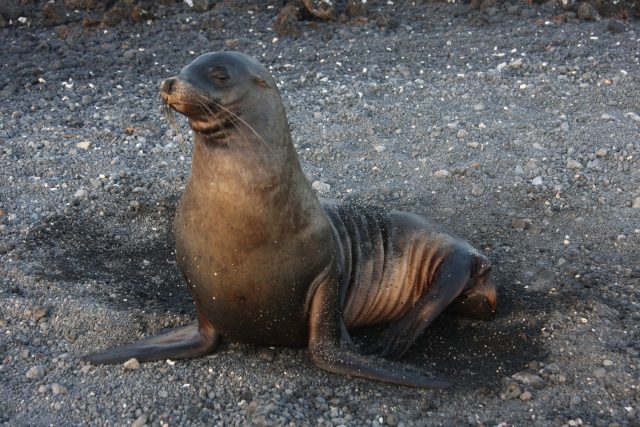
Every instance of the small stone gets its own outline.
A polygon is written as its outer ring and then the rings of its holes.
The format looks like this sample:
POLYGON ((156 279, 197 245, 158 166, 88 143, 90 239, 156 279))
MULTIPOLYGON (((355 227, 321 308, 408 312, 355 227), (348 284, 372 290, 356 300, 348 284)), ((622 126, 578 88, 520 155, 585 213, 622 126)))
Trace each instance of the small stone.
POLYGON ((520 396, 522 392, 522 391, 518 385, 514 383, 510 383, 505 390, 500 394, 500 398, 503 400, 510 400, 520 396))
POLYGON ((449 176, 449 172, 447 170, 443 169, 434 172, 434 176, 440 178, 449 176))
POLYGON ((591 169, 596 168, 600 166, 600 163, 598 159, 593 159, 595 160, 589 160, 587 163, 586 167, 589 169, 591 169))
POLYGON ((640 122, 640 115, 637 114, 633 112, 629 112, 625 114, 627 115, 626 116, 632 119, 633 121, 640 122))
POLYGON ((148 419, 148 415, 146 414, 142 414, 136 420, 135 419, 131 425, 131 427, 141 427, 147 423, 148 419))
POLYGON ((142 205, 141 204, 138 200, 131 200, 129 204, 129 209, 132 211, 139 211, 142 205))
POLYGON ((577 395, 573 395, 570 399, 570 405, 573 406, 580 404, 582 401, 581 397, 577 395))
POLYGON ((46 385, 42 384, 44 385, 39 386, 38 391, 38 393, 43 394, 47 393, 51 390, 51 386, 50 385, 46 385))
POLYGON ((529 385, 537 389, 543 388, 545 384, 544 380, 539 376, 539 375, 527 372, 519 372, 512 375, 512 378, 524 384, 529 385))
POLYGON ((606 367, 610 367, 614 365, 613 361, 609 360, 610 359, 606 359, 603 361, 603 365, 606 367))
POLYGON ((86 199, 88 195, 88 192, 84 188, 80 188, 75 192, 73 197, 76 199, 86 199))
POLYGON ((632 204, 632 208, 636 209, 640 209, 640 197, 637 197, 633 200, 632 204))
POLYGON ((323 116, 321 112, 314 112, 313 115, 314 119, 319 120, 323 118, 323 116))
POLYGON ((168 396, 168 392, 164 389, 163 389, 158 392, 158 396, 161 398, 167 398, 168 396))
POLYGON ((609 152, 605 149, 599 148, 601 149, 596 150, 595 155, 598 157, 605 157, 608 153, 609 152))
POLYGON ((532 399, 532 393, 528 391, 524 391, 524 392, 520 394, 519 399, 523 401, 528 401, 532 399))
POLYGON ((269 362, 273 362, 275 360, 275 356, 274 351, 268 348, 263 348, 258 351, 258 357, 263 361, 269 362))
POLYGON ((90 365, 85 365, 80 368, 81 373, 85 374, 89 373, 92 369, 92 366, 90 365))
POLYGON ((518 230, 524 230, 530 228, 531 224, 532 224, 532 220, 527 218, 522 219, 520 218, 514 218, 511 223, 511 227, 518 230))
POLYGON ((38 365, 37 366, 31 367, 26 373, 26 377, 29 379, 40 379, 44 377, 46 373, 44 366, 38 365))
POLYGON ((575 170, 582 169, 582 167, 581 163, 575 160, 571 159, 570 159, 567 161, 566 168, 575 170))
POLYGON ((518 58, 511 61, 510 60, 509 67, 513 69, 518 69, 522 68, 523 64, 523 63, 522 59, 518 58))
POLYGON ((531 180, 531 184, 535 186, 540 186, 543 184, 543 180, 541 176, 538 176, 531 180))
POLYGON ((464 129, 460 129, 459 131, 458 129, 457 136, 458 138, 462 139, 466 137, 468 133, 468 131, 464 129))
POLYGON ((126 361, 122 364, 123 369, 128 370, 135 370, 139 368, 140 366, 140 362, 135 358, 131 358, 126 361))
POLYGON ((545 291, 551 288, 553 284, 555 275, 553 271, 544 269, 540 271, 534 278, 531 284, 528 288, 528 290, 535 291, 545 291))
POLYGON ((312 188, 319 193, 324 194, 326 194, 330 192, 331 188, 331 186, 327 183, 317 180, 312 183, 312 188))
POLYGON ((386 424, 390 426, 396 426, 398 425, 398 421, 397 417, 393 414, 389 414, 386 418, 386 424))
POLYGON ((77 149, 78 148, 86 150, 90 148, 91 146, 91 142, 89 141, 83 141, 76 144, 77 149))
POLYGON ((54 395, 63 394, 67 393, 67 389, 63 386, 57 383, 53 383, 51 386, 51 389, 54 395))
POLYGON ((598 12, 587 2, 583 2, 578 6, 577 14, 578 18, 585 20, 595 20, 600 18, 598 12))
POLYGON ((472 184, 472 188, 471 192, 473 196, 480 196, 485 193, 484 192, 485 190, 483 186, 479 184, 474 184, 476 183, 472 184))
POLYGON ((38 321, 47 316, 48 310, 46 307, 42 306, 35 308, 32 313, 32 318, 36 321, 38 321))
POLYGON ((625 31, 626 29, 625 25, 618 21, 613 19, 612 19, 607 22, 607 30, 614 33, 621 33, 625 31))
POLYGON ((473 106, 474 111, 481 111, 485 109, 485 107, 483 103, 478 103, 473 106))
POLYGON ((379 153, 380 153, 386 150, 386 147, 383 145, 379 144, 374 146, 374 150, 379 153))
POLYGON ((606 375, 606 370, 603 368, 599 368, 593 371, 593 376, 598 379, 601 379, 605 377, 606 375))

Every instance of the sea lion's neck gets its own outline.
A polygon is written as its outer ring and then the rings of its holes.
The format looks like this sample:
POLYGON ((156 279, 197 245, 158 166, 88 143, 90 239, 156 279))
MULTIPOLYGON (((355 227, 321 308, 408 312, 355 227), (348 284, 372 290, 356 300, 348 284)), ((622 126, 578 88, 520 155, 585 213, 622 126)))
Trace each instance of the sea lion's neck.
POLYGON ((193 205, 205 206, 207 211, 199 214, 208 216, 221 224, 234 224, 234 229, 252 228, 257 224, 269 229, 271 235, 286 234, 306 225, 309 217, 317 216, 321 207, 303 172, 294 149, 289 139, 279 146, 268 145, 265 141, 252 140, 248 138, 235 147, 227 147, 213 146, 197 139, 194 145, 191 176, 184 196, 194 201, 193 205))

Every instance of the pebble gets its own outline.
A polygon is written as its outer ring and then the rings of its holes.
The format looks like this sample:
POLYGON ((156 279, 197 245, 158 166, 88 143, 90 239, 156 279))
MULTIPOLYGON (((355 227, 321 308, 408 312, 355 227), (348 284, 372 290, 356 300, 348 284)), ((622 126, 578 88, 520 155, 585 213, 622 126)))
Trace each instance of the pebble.
POLYGON ((466 137, 468 133, 468 131, 464 129, 459 129, 461 130, 458 130, 457 134, 456 134, 459 139, 462 139, 466 137))
POLYGON ((43 306, 38 306, 40 307, 36 307, 32 312, 32 315, 31 315, 34 320, 38 321, 47 316, 48 310, 47 308, 43 306))
POLYGON ((543 184, 543 180, 541 176, 536 176, 531 182, 532 185, 536 186, 540 186, 543 184))
POLYGON ((528 290, 535 291, 544 291, 548 290, 552 287, 554 280, 555 275, 553 271, 544 269, 538 272, 534 278, 532 282, 528 288, 528 290))
POLYGON ((582 167, 581 163, 573 159, 569 159, 566 164, 566 168, 575 170, 582 169, 582 167))
POLYGON ((472 184, 472 189, 471 191, 472 195, 476 196, 480 196, 484 194, 485 190, 483 186, 479 184, 474 184, 476 183, 472 184))
POLYGON ((275 359, 275 355, 274 351, 268 348, 263 348, 258 351, 258 357, 262 360, 268 362, 273 362, 275 359))
POLYGON ((501 400, 509 400, 514 399, 518 397, 522 394, 522 391, 518 385, 514 383, 510 383, 506 388, 500 395, 501 400))
POLYGON ((389 414, 386 418, 386 424, 390 426, 396 426, 398 425, 398 421, 397 417, 393 414, 389 414))
POLYGON ((88 195, 88 192, 84 188, 80 188, 75 192, 73 197, 76 199, 86 199, 88 195))
POLYGON ((446 170, 442 169, 435 172, 434 171, 434 176, 440 178, 449 176, 451 174, 446 170))
POLYGON ((88 150, 91 146, 91 142, 89 141, 83 141, 76 144, 76 147, 84 150, 88 150))
POLYGON ((601 379, 605 377, 606 375, 606 370, 603 368, 598 368, 593 371, 593 376, 598 379, 601 379))
POLYGON ((525 391, 519 395, 519 399, 523 401, 528 401, 532 399, 532 393, 528 391, 525 391))
POLYGON ((131 427, 141 427, 145 425, 147 423, 148 419, 148 415, 146 414, 141 414, 137 419, 132 422, 131 427))
POLYGON ((57 383, 53 383, 52 385, 51 383, 51 389, 54 395, 63 394, 67 393, 67 389, 63 386, 57 383))
POLYGON ((633 121, 640 122, 640 115, 637 114, 633 112, 629 112, 625 115, 628 117, 632 119, 633 121))
POLYGON ((632 204, 632 208, 636 209, 640 209, 640 197, 637 197, 633 200, 632 204))
POLYGON ((577 13, 578 18, 585 20, 595 20, 600 18, 598 12, 587 2, 585 1, 580 4, 578 8, 577 13))
POLYGON ((374 150, 379 153, 380 153, 386 150, 386 148, 385 146, 380 144, 381 145, 376 145, 374 146, 374 150))
POLYGON ((161 398, 166 398, 168 397, 168 393, 167 390, 163 389, 162 389, 158 392, 158 396, 161 398))
POLYGON ((46 373, 45 367, 41 365, 37 365, 30 368, 26 373, 26 377, 30 379, 39 379, 44 377, 46 373))
POLYGON ((312 188, 319 193, 324 194, 326 194, 330 192, 331 188, 331 186, 327 183, 317 180, 312 183, 312 188))
POLYGON ((123 369, 128 370, 135 370, 139 368, 140 366, 140 362, 135 358, 131 358, 126 361, 122 364, 123 369))
POLYGON ((527 385, 531 385, 533 387, 537 389, 541 389, 545 386, 545 382, 539 375, 527 372, 519 372, 512 375, 513 379, 527 385))
POLYGON ((615 19, 609 19, 607 22, 607 30, 614 33, 621 33, 625 31, 626 29, 625 25, 615 19))
POLYGON ((606 367, 610 367, 614 365, 613 361, 609 360, 610 359, 606 359, 603 361, 603 365, 606 367))
POLYGON ((532 224, 532 220, 527 218, 513 218, 511 222, 511 226, 513 229, 520 230, 524 230, 530 228, 531 224, 532 224))

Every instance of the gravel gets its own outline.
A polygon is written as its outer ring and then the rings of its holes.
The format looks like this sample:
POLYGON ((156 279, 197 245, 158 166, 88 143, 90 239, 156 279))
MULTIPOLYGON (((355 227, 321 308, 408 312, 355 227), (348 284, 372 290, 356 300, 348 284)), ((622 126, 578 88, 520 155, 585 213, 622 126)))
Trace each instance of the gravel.
MULTIPOLYGON (((585 5, 567 12, 550 3, 540 6, 493 1, 475 10, 463 4, 408 5, 414 2, 371 2, 368 17, 348 22, 299 22, 296 37, 277 36, 271 27, 282 3, 237 1, 191 10, 186 3, 167 6, 153 19, 108 26, 44 26, 16 16, 2 28, 0 88, 0 384, 0 423, 7 425, 470 425, 638 425, 640 421, 640 283, 640 59, 638 22, 604 19, 585 5), (501 307, 495 321, 477 322, 445 315, 430 328, 399 364, 458 381, 447 391, 414 390, 330 374, 314 368, 304 349, 263 348, 224 341, 217 353, 196 360, 93 367, 80 361, 82 355, 193 321, 193 306, 175 265, 171 218, 190 171, 190 132, 182 120, 174 130, 159 108, 158 82, 177 72, 198 54, 230 47, 249 53, 269 67, 278 82, 305 174, 323 196, 420 212, 470 240, 493 260, 501 307)), ((48 20, 66 20, 53 5, 47 7, 48 20)))

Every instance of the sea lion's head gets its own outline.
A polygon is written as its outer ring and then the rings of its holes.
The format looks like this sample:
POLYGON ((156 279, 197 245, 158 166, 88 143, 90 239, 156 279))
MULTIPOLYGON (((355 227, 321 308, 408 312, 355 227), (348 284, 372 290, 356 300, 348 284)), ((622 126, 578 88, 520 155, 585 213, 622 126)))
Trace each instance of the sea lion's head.
POLYGON ((268 71, 259 63, 249 56, 238 52, 215 52, 201 55, 181 70, 177 76, 166 79, 161 84, 160 95, 165 106, 187 117, 197 139, 214 146, 230 146, 235 143, 245 143, 253 141, 274 143, 289 137, 288 126, 283 106, 274 80, 268 71), (273 131, 286 128, 286 132, 273 131))
POLYGON ((490 276, 491 268, 490 262, 483 256, 478 254, 475 258, 469 281, 466 288, 456 300, 447 308, 447 312, 466 317, 483 320, 489 320, 495 317, 497 305, 497 295, 496 286, 490 276))

